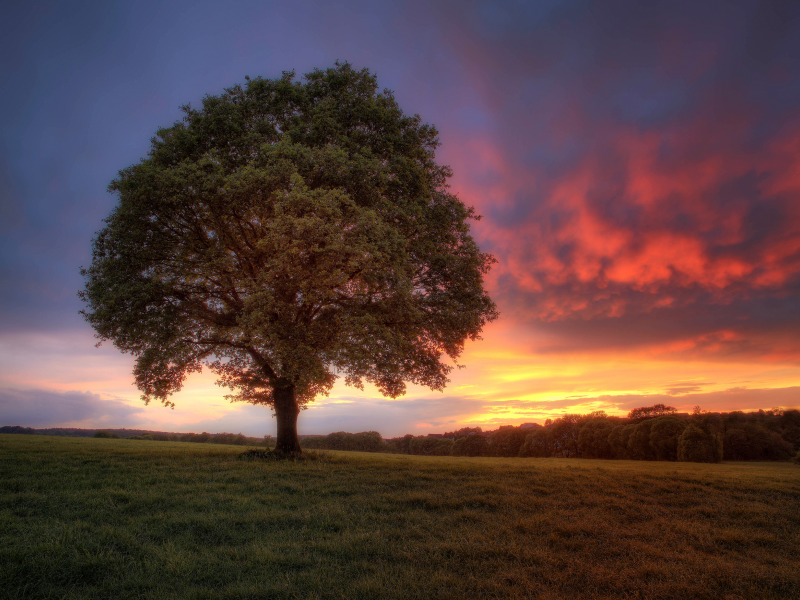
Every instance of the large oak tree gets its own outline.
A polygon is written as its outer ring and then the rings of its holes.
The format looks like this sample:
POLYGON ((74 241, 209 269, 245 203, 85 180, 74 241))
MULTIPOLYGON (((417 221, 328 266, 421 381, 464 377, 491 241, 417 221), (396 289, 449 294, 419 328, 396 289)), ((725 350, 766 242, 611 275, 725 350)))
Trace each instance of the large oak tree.
POLYGON ((100 338, 137 357, 133 375, 146 403, 155 398, 170 406, 169 395, 180 389, 187 375, 207 364, 233 392, 230 399, 273 407, 278 422, 277 451, 298 453, 297 420, 300 409, 320 393, 327 393, 338 376, 360 388, 368 380, 391 398, 404 394, 406 381, 442 390, 452 366, 442 358, 458 359, 466 339, 477 339, 485 323, 497 317, 496 307, 483 287, 483 278, 495 259, 480 251, 470 234, 469 221, 479 217, 448 190, 449 167, 436 164, 437 129, 401 111, 390 91, 379 92, 374 75, 339 63, 326 70, 315 70, 298 82, 290 72, 275 80, 256 78, 204 99, 201 110, 185 106, 183 120, 156 132, 148 157, 121 172, 109 187, 120 199, 94 240, 91 267, 84 269, 83 314, 100 338))

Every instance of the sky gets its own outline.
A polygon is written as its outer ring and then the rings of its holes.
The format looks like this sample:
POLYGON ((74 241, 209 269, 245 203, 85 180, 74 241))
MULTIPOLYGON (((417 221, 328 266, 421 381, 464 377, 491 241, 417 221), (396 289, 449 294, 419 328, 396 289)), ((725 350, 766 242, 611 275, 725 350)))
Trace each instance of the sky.
POLYGON ((409 385, 406 396, 391 401, 368 385, 363 392, 340 383, 299 415, 299 434, 375 430, 387 437, 448 431, 470 425, 488 429, 597 410, 620 416, 635 407, 664 403, 689 412, 695 405, 714 412, 800 406, 800 60, 800 3, 790 0, 623 1, 606 0, 339 2, 54 2, 10 0, 0 7, 0 354, 0 426, 116 428, 275 435, 276 424, 269 408, 229 403, 209 372, 191 376, 170 409, 141 401, 132 376, 133 358, 97 341, 79 313, 80 267, 90 263, 92 238, 118 200, 105 190, 118 171, 144 158, 155 130, 181 119, 180 107, 255 76, 274 78, 294 69, 298 76, 341 60, 376 74, 380 87, 392 89, 402 110, 436 126, 441 133, 437 161, 453 167, 452 191, 484 217, 471 228, 482 249, 498 258, 485 283, 501 314, 465 352, 444 393, 409 385))

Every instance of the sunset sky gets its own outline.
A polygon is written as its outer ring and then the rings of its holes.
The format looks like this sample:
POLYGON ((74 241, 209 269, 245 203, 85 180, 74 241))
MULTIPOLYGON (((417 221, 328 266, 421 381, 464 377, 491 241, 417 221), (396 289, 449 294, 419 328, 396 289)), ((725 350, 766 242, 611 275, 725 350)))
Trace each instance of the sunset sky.
POLYGON ((0 9, 1 128, 0 133, 0 425, 137 428, 275 435, 270 409, 229 403, 209 372, 190 377, 173 410, 141 402, 131 374, 133 359, 106 343, 97 349, 92 331, 79 314, 80 267, 89 265, 92 238, 117 200, 105 190, 118 171, 143 158, 156 129, 181 118, 179 107, 257 75, 273 78, 293 68, 299 75, 341 60, 376 73, 380 86, 393 90, 401 109, 437 126, 442 144, 436 160, 453 168, 452 190, 484 217, 473 225, 474 238, 498 260, 486 283, 502 315, 468 346, 444 393, 410 386, 407 396, 390 401, 368 386, 363 392, 340 384, 299 416, 299 434, 375 430, 387 437, 537 421, 567 413, 604 410, 610 415, 661 402, 686 410, 752 410, 800 406, 800 1, 631 1, 345 2, 9 2, 0 9))

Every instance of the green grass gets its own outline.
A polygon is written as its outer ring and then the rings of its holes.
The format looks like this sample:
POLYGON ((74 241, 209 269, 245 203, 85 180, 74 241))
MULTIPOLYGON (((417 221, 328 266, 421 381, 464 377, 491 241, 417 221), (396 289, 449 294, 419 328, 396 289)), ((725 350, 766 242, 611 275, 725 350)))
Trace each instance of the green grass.
POLYGON ((239 460, 242 447, 104 439, 0 435, 0 598, 390 598, 800 598, 800 467, 786 463, 704 465, 583 460, 462 458, 332 453, 323 461, 271 462, 239 460))

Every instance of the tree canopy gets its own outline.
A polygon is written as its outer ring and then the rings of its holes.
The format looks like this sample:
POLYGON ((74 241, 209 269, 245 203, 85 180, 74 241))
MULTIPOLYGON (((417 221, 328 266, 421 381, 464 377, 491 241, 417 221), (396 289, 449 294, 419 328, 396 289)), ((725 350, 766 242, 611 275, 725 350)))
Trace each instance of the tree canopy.
POLYGON ((183 107, 184 120, 157 131, 146 159, 121 171, 108 187, 120 199, 94 240, 91 266, 81 271, 85 279, 83 314, 100 338, 135 356, 134 378, 146 402, 154 398, 171 406, 170 395, 180 389, 187 375, 207 364, 232 391, 230 399, 273 407, 278 420, 278 451, 299 452, 296 428, 298 409, 331 388, 337 376, 360 388, 366 380, 392 398, 404 394, 406 381, 442 390, 452 366, 442 358, 458 359, 467 339, 478 339, 484 325, 498 314, 482 282, 495 258, 481 251, 470 234, 470 221, 481 218, 448 190, 451 169, 434 161, 439 141, 436 128, 402 112, 390 91, 379 92, 375 75, 338 62, 334 67, 306 74, 301 82, 290 71, 275 79, 255 78, 203 99, 202 108, 183 107))
POLYGON ((662 404, 655 404, 654 406, 635 408, 628 412, 628 418, 634 420, 647 419, 674 414, 678 411, 673 407, 662 404))

